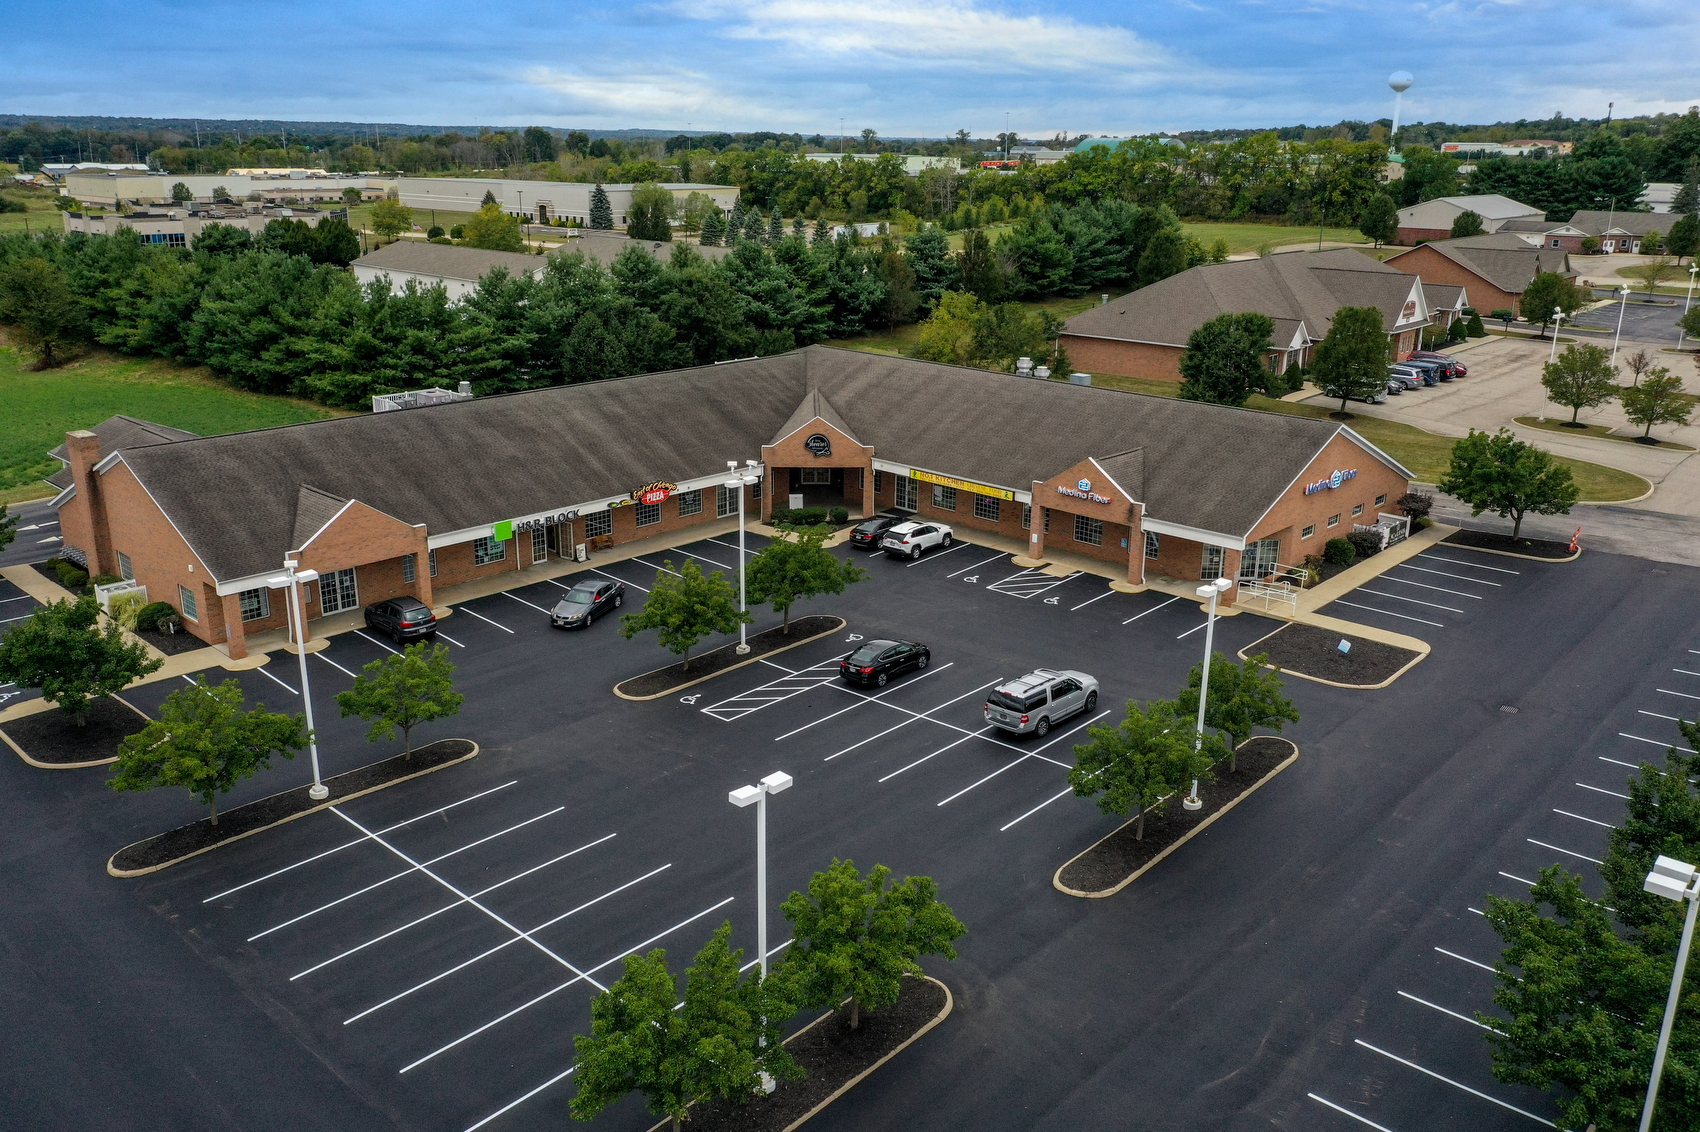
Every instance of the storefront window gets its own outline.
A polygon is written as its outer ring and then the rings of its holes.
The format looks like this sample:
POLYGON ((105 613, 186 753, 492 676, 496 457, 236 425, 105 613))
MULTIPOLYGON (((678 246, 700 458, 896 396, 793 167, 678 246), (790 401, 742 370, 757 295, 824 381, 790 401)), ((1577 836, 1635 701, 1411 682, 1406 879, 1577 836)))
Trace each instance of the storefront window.
POLYGON ((661 520, 661 506, 657 504, 640 504, 636 508, 636 526, 641 527, 658 524, 661 520))
POLYGON ((1243 579, 1259 579, 1273 573, 1278 563, 1279 547, 1279 539, 1265 539, 1249 544, 1242 554, 1239 575, 1243 579))
POLYGON ((1104 521, 1081 515, 1074 515, 1074 541, 1095 546, 1102 546, 1104 521))
POLYGON ((981 495, 975 495, 973 514, 977 518, 993 522, 999 521, 1000 515, 1000 502, 997 498, 981 495))
POLYGON ((908 477, 896 477, 895 505, 898 509, 913 512, 918 510, 918 481, 908 477))
POLYGON ((531 556, 533 564, 543 562, 547 559, 547 531, 543 526, 532 529, 531 536, 531 556))
POLYGON ((262 587, 241 592, 238 596, 241 618, 244 622, 261 619, 270 616, 268 591, 262 587))
POLYGON ((1147 530, 1144 534, 1144 556, 1148 559, 1157 559, 1160 555, 1160 538, 1157 533, 1147 530))
POLYGON ((933 487, 933 505, 940 510, 956 511, 957 491, 954 487, 936 484, 933 487))
POLYGON ((325 614, 356 608, 359 604, 355 570, 351 568, 323 574, 320 583, 320 594, 321 612, 325 614))
POLYGON ((702 493, 700 489, 684 492, 679 495, 679 513, 680 517, 699 515, 702 511, 702 493))
POLYGON ((585 533, 587 539, 610 535, 612 528, 612 512, 606 510, 588 515, 585 521, 585 533))
POLYGON ((1203 550, 1200 579, 1204 581, 1213 581, 1223 576, 1224 552, 1222 548, 1214 546, 1205 546, 1203 550))
POLYGON ((473 547, 474 566, 481 566, 505 560, 505 543, 499 542, 490 537, 482 537, 474 540, 473 547))

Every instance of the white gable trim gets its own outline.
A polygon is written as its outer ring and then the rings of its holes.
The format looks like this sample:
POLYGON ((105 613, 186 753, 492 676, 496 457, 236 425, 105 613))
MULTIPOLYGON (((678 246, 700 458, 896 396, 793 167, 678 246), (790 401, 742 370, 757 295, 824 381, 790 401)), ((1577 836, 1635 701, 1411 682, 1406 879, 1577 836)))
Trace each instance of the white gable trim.
MULTIPOLYGON (((217 577, 206 564, 205 559, 148 488, 143 478, 132 469, 129 469, 133 477, 149 498, 159 512, 167 521, 196 558, 198 564, 216 584, 217 577)), ((121 451, 112 454, 128 468, 127 461, 123 460, 123 455, 121 451)))
POLYGON ((1244 538, 1153 518, 1147 514, 1142 517, 1141 527, 1145 530, 1160 534, 1167 534, 1188 539, 1203 544, 1241 551, 1247 546, 1244 538))
POLYGON ((1126 490, 1095 458, 1089 457, 1089 461, 1123 496, 1129 503, 1143 506, 1142 501, 1126 490))
POLYGON ((298 556, 343 515, 353 504, 355 500, 349 498, 335 514, 298 547, 287 552, 292 556, 298 556))
POLYGON ((766 447, 774 447, 800 432, 812 428, 818 424, 830 429, 835 433, 845 438, 848 442, 861 447, 867 447, 858 440, 839 426, 827 421, 821 416, 817 415, 796 428, 770 442, 766 447))

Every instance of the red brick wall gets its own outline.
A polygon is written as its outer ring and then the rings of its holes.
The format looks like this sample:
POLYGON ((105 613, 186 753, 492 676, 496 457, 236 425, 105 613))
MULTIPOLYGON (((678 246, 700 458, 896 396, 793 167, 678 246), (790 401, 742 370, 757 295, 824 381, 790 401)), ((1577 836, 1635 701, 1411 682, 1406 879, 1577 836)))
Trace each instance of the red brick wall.
POLYGON ((1059 340, 1067 349, 1071 363, 1076 370, 1179 382, 1181 378, 1179 362, 1183 349, 1178 347, 1087 337, 1064 334, 1059 340))
POLYGON ((1322 546, 1328 539, 1351 533, 1353 523, 1373 524, 1377 510, 1398 513, 1391 503, 1408 489, 1408 480, 1345 436, 1337 436, 1328 444, 1297 481, 1260 522, 1248 542, 1280 537, 1279 562, 1298 565, 1307 554, 1320 554, 1322 546), (1336 469, 1356 469, 1359 474, 1336 489, 1324 489, 1306 497, 1303 486, 1329 475, 1336 469), (1315 524, 1315 534, 1309 539, 1301 538, 1304 525, 1315 524), (1340 514, 1339 525, 1331 529, 1326 526, 1328 516, 1340 514), (1353 519, 1352 507, 1362 504, 1363 514, 1353 519), (1374 499, 1384 495, 1388 501, 1378 507, 1374 499))
POLYGON ((1389 258, 1385 263, 1404 272, 1421 276, 1426 282, 1465 287, 1472 306, 1486 318, 1489 311, 1496 309, 1518 310, 1520 295, 1503 291, 1482 277, 1436 251, 1426 247, 1418 247, 1389 258))
POLYGON ((1399 227, 1392 243, 1403 246, 1412 246, 1417 244, 1419 240, 1435 241, 1452 238, 1450 228, 1441 229, 1435 228, 1417 228, 1399 227))
MULTIPOLYGON (((119 462, 98 477, 100 494, 104 499, 113 557, 120 551, 129 556, 136 580, 148 588, 149 601, 164 601, 181 610, 179 585, 190 589, 199 596, 199 616, 196 620, 184 619, 184 628, 207 643, 220 643, 226 639, 222 601, 202 587, 211 581, 211 574, 146 493, 127 465, 119 462)), ((279 602, 273 602, 274 613, 279 612, 279 602)))
MULTIPOLYGON (((859 443, 817 417, 815 420, 785 437, 776 445, 764 445, 760 456, 767 470, 767 485, 773 489, 765 493, 760 514, 763 520, 770 519, 774 506, 787 507, 792 470, 799 468, 827 468, 844 469, 843 493, 848 507, 854 506, 853 500, 861 493, 855 471, 860 470, 865 477, 872 474, 873 447, 859 443), (816 433, 824 434, 831 440, 831 454, 819 458, 805 446, 806 438, 816 433)), ((874 512, 863 509, 860 517, 866 517, 874 512)))

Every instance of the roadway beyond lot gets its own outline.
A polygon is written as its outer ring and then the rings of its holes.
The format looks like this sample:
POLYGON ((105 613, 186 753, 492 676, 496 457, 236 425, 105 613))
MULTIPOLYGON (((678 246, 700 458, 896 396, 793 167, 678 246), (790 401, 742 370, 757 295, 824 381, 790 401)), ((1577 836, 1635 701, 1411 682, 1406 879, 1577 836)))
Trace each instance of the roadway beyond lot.
MULTIPOLYGON (((777 768, 798 779, 769 809, 774 904, 837 855, 933 876, 968 929, 957 964, 929 963, 958 996, 954 1017, 812 1122, 824 1129, 1363 1129, 1334 1105, 1389 1129, 1524 1129, 1553 1111, 1541 1093, 1495 1083, 1472 1011, 1489 1008, 1495 940, 1476 910, 1557 859, 1593 874, 1629 763, 1657 752, 1700 689, 1689 662, 1700 647, 1700 571, 1594 552, 1571 564, 1530 563, 1447 548, 1447 556, 1518 571, 1502 575, 1439 562, 1424 567, 1498 579, 1466 614, 1392 625, 1432 641, 1435 652, 1387 691, 1363 694, 1290 679, 1304 721, 1287 731, 1304 753, 1293 767, 1117 898, 1082 902, 1051 887, 1055 867, 1119 823, 1065 789, 1080 717, 1040 740, 983 736, 978 707, 986 686, 1037 665, 1080 667, 1104 683, 1094 716, 1113 721, 1127 699, 1172 695, 1203 648, 1197 603, 1021 571, 990 549, 967 545, 913 564, 869 559, 871 581, 797 611, 843 614, 850 634, 911 636, 932 646, 934 665, 877 693, 844 689, 829 667, 850 642, 824 639, 657 702, 618 701, 609 686, 665 658, 653 644, 622 642, 611 623, 566 635, 542 622, 554 582, 468 601, 444 626, 468 700, 463 715, 417 739, 463 734, 484 744, 479 759, 270 831, 145 879, 114 881, 103 862, 120 845, 198 816, 182 792, 113 796, 102 771, 44 772, 7 758, 0 779, 8 795, 0 988, 16 1020, 0 1037, 6 1128, 544 1129, 566 1126, 572 1034, 588 1028, 588 1000, 630 950, 666 946, 678 971, 723 917, 753 947, 753 820, 724 794, 777 768)), ((327 774, 391 753, 336 715, 331 698, 384 644, 347 633, 311 661, 327 774)), ((296 673, 278 661, 238 677, 272 708, 299 703, 296 673)), ((1218 649, 1231 654, 1275 625, 1243 614, 1218 622, 1218 649)), ((300 758, 236 791, 233 804, 301 781, 300 758)), ((653 1122, 634 1098, 608 1111, 593 1127, 640 1130, 653 1122)), ((734 563, 733 548, 708 540, 687 547, 711 566, 734 563)), ((647 587, 654 570, 626 561, 607 572, 647 587)), ((152 711, 171 687, 137 688, 137 705, 152 711)), ((775 909, 773 942, 789 938, 775 909)))

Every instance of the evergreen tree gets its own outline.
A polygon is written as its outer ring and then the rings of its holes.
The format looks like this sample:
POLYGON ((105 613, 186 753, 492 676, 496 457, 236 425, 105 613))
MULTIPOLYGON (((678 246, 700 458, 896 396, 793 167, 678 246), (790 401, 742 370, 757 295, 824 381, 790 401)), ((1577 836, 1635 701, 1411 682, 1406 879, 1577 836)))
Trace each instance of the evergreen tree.
POLYGON ((1187 248, 1184 233, 1178 228, 1164 228, 1151 237, 1138 261, 1137 277, 1141 288, 1187 270, 1187 248))
POLYGON ((806 232, 806 223, 803 217, 799 215, 794 217, 791 226, 791 235, 799 239, 804 239, 806 232))
POLYGON ((726 220, 724 214, 717 208, 705 215, 702 224, 700 242, 702 246, 719 246, 725 237, 726 229, 726 220))
POLYGON ((593 189, 590 200, 590 210, 589 225, 592 229, 610 230, 614 227, 611 203, 605 190, 598 182, 593 189))
POLYGON ((819 248, 830 243, 832 239, 831 224, 823 217, 817 220, 811 240, 811 247, 819 248))
POLYGON ((735 203, 728 220, 727 244, 735 243, 738 237, 743 231, 748 211, 741 196, 735 203))
POLYGON ((759 210, 751 209, 746 218, 743 233, 743 238, 753 243, 759 244, 763 242, 767 227, 759 210))
POLYGON ((941 296, 954 283, 955 267, 950 251, 948 236, 937 225, 929 225, 904 241, 903 253, 915 277, 915 289, 923 311, 930 312, 937 306, 941 296))
POLYGON ((492 190, 487 189, 481 201, 481 205, 497 205, 499 208, 499 203, 492 190))
POLYGON ((1471 308, 1466 333, 1468 338, 1482 338, 1487 336, 1480 314, 1475 310, 1471 308))
POLYGON ((965 232, 963 250, 956 255, 957 276, 963 290, 988 303, 996 303, 1003 295, 1006 288, 1005 272, 988 238, 982 230, 975 228, 965 232))
POLYGON ((769 214, 764 241, 770 246, 777 245, 784 235, 783 221, 779 209, 775 208, 769 214))
POLYGON ((1369 199, 1359 217, 1358 226, 1361 233, 1373 241, 1376 247, 1392 239, 1398 230, 1397 203, 1386 192, 1378 192, 1369 199))
POLYGON ((1700 248, 1700 215, 1690 212, 1679 219, 1672 227, 1666 242, 1667 251, 1677 259, 1679 265, 1684 257, 1693 257, 1700 248))
POLYGON ((1681 186, 1673 199, 1671 213, 1688 216, 1700 213, 1700 154, 1697 154, 1688 161, 1681 186))

